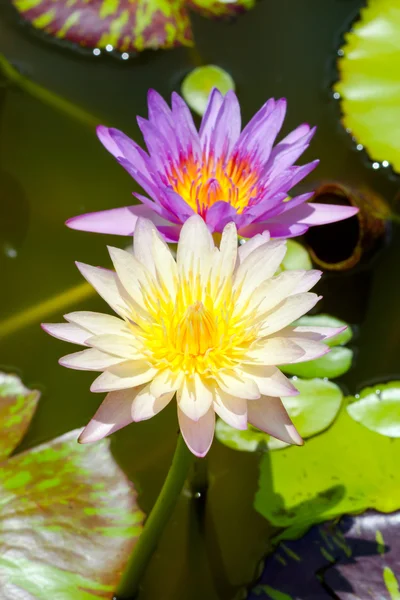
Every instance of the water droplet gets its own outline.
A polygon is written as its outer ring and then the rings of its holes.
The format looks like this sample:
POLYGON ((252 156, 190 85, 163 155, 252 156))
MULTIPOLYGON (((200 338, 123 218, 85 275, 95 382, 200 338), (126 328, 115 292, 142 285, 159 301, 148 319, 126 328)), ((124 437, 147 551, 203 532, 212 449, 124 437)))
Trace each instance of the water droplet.
POLYGON ((360 398, 360 394, 355 394, 355 398, 358 399, 360 398))
POLYGON ((362 151, 364 147, 363 146, 362 144, 357 144, 356 148, 358 151, 362 151))
POLYGON ((121 58, 124 60, 128 60, 129 58, 129 54, 125 52, 123 54, 122 52, 121 58))
POLYGON ((334 92, 333 94, 333 98, 336 100, 340 99, 340 93, 338 92, 334 92))
POLYGON ((372 165, 372 168, 376 170, 380 168, 380 164, 378 162, 374 162, 372 165))
POLYGON ((381 390, 380 389, 376 389, 375 391, 377 395, 381 394, 381 390))
POLYGON ((4 247, 4 251, 7 257, 12 258, 16 258, 17 256, 17 251, 15 248, 8 244, 5 244, 4 247))
POLYGON ((198 492, 194 493, 194 498, 197 499, 201 498, 201 492, 198 492))
POLYGON ((292 379, 292 381, 297 381, 298 377, 297 376, 293 376, 292 379))
POLYGON ((386 168, 389 167, 389 162, 386 160, 385 159, 382 163, 382 166, 386 168))
POLYGON ((113 50, 113 46, 111 44, 107 44, 105 49, 106 49, 107 52, 112 52, 113 50))
POLYGON ((343 49, 339 49, 337 52, 338 56, 342 56, 340 57, 344 56, 344 51, 343 49))
POLYGON ((101 50, 99 48, 95 48, 93 49, 93 53, 95 56, 99 56, 101 54, 101 50))

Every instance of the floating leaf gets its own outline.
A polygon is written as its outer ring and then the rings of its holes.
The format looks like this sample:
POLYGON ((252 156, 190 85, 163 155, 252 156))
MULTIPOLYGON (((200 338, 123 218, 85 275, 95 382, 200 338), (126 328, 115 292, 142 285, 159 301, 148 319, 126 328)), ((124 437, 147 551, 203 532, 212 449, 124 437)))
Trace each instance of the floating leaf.
POLYGON ((305 531, 309 525, 324 521, 348 513, 359 513, 370 507, 385 513, 400 509, 400 471, 398 467, 400 459, 400 440, 393 440, 371 431, 356 423, 343 407, 333 425, 322 435, 313 437, 305 443, 304 447, 290 447, 279 452, 266 453, 263 457, 260 469, 259 489, 255 501, 255 508, 269 521, 274 525, 288 528, 283 535, 288 538, 305 531))
MULTIPOLYGON (((115 587, 135 540, 140 533, 143 516, 138 507, 134 490, 112 457, 108 441, 86 446, 77 444, 78 431, 72 431, 61 437, 28 451, 4 460, 0 464, 0 595, 3 600, 48 600, 53 597, 62 600, 89 600, 97 598, 112 598, 115 587)), ((28 425, 38 398, 37 392, 29 392, 16 377, 1 374, 0 410, 8 422, 7 446, 3 446, 4 455, 11 452, 28 425)))
POLYGON ((302 539, 281 543, 274 554, 267 559, 260 581, 250 593, 249 600, 328 600, 335 598, 342 600, 369 600, 387 599, 398 600, 398 580, 400 569, 400 514, 384 515, 370 511, 355 517, 345 517, 338 523, 329 522, 319 526, 314 526, 302 539), (397 596, 391 594, 397 590, 397 596))
POLYGON ((343 55, 338 62, 340 80, 335 86, 335 92, 340 94, 343 125, 367 151, 375 161, 388 161, 396 171, 400 172, 400 151, 398 130, 394 125, 400 121, 400 89, 398 81, 399 64, 398 59, 398 42, 400 34, 400 12, 398 3, 388 0, 369 0, 368 5, 360 11, 360 19, 345 36, 345 44, 342 50, 343 55))
POLYGON ((232 16, 254 6, 254 0, 240 0, 236 2, 208 1, 187 3, 183 0, 31 0, 12 0, 14 6, 32 26, 59 40, 67 40, 84 47, 119 51, 128 53, 148 49, 169 48, 192 45, 192 32, 188 9, 189 7, 207 16, 232 16))
POLYGON ((297 325, 310 326, 335 327, 342 327, 347 325, 347 329, 326 342, 332 348, 330 352, 319 358, 307 362, 284 365, 280 368, 286 373, 295 376, 307 378, 327 378, 331 379, 339 377, 348 371, 352 365, 353 353, 351 349, 341 346, 351 340, 353 334, 351 328, 343 321, 328 315, 304 316, 296 322, 297 325))
POLYGON ((385 436, 396 438, 400 437, 400 381, 395 381, 387 384, 382 384, 363 389, 358 398, 350 398, 351 403, 348 405, 347 410, 349 414, 353 419, 369 429, 385 436))
MULTIPOLYGON (((295 384, 301 394, 297 396, 285 397, 281 399, 300 434, 304 439, 317 434, 329 427, 339 411, 343 396, 339 387, 331 382, 319 379, 307 380, 297 379, 295 384)), ((234 429, 219 418, 216 428, 217 439, 228 447, 238 450, 253 452, 260 448, 267 447, 271 450, 282 448, 288 445, 252 427, 243 431, 234 429)))
POLYGON ((30 390, 25 387, 17 376, 0 372, 0 460, 3 460, 11 454, 24 436, 28 428, 35 411, 40 396, 39 392, 30 390))
POLYGON ((217 88, 224 96, 230 90, 235 90, 235 83, 230 75, 220 67, 213 65, 199 66, 193 70, 187 75, 183 81, 181 90, 183 97, 192 110, 202 116, 205 112, 208 103, 209 95, 213 88, 217 88))
POLYGON ((298 242, 297 242, 288 238, 287 243, 287 251, 281 266, 283 270, 294 270, 301 269, 308 270, 312 269, 312 263, 307 249, 298 242))

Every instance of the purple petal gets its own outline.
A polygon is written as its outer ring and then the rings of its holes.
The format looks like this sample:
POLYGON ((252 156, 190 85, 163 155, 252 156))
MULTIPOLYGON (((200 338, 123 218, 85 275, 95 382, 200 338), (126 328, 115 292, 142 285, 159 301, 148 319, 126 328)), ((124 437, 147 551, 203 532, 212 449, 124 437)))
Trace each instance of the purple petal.
POLYGON ((296 142, 309 133, 310 129, 311 129, 309 125, 305 123, 299 126, 279 142, 278 146, 285 144, 292 144, 296 142))
POLYGON ((213 154, 216 160, 223 156, 227 156, 234 146, 239 138, 241 129, 241 121, 240 106, 235 93, 231 89, 225 96, 217 116, 216 121, 209 139, 209 146, 204 150, 213 154))
POLYGON ((264 106, 252 119, 243 131, 233 152, 238 152, 240 156, 244 157, 250 155, 257 159, 261 164, 265 164, 269 158, 275 140, 282 126, 285 117, 286 109, 286 99, 279 99, 276 103, 272 100, 268 102, 264 106))
POLYGON ((122 132, 116 129, 99 126, 97 129, 97 134, 99 139, 108 151, 117 159, 125 159, 134 166, 138 170, 147 174, 148 168, 148 162, 149 158, 145 151, 137 144, 122 132))
POLYGON ((284 224, 271 221, 267 221, 265 222, 253 223, 239 230, 239 235, 246 238, 251 238, 256 235, 264 232, 268 230, 272 238, 287 238, 299 236, 305 233, 309 228, 307 225, 294 223, 295 224, 284 224))
POLYGON ((273 197, 276 193, 285 192, 287 193, 303 179, 319 164, 319 160, 315 160, 302 166, 296 166, 290 167, 282 173, 278 174, 273 180, 271 180, 268 186, 268 192, 267 197, 273 197))
MULTIPOLYGON (((303 203, 304 203, 314 196, 314 192, 309 192, 295 197, 288 201, 282 201, 287 199, 287 194, 284 194, 285 198, 279 202, 279 204, 276 203, 270 208, 261 214, 256 218, 252 220, 256 221, 265 221, 270 219, 277 220, 277 217, 282 214, 289 211, 303 203)), ((268 206, 269 202, 265 201, 263 205, 268 206)))
POLYGON ((205 221, 211 232, 218 231, 216 232, 221 232, 227 223, 232 221, 236 222, 238 216, 235 208, 230 204, 226 202, 222 201, 216 201, 210 208, 207 212, 205 221))
POLYGON ((271 153, 267 166, 266 178, 271 179, 277 175, 277 173, 284 171, 290 166, 292 166, 296 161, 304 152, 307 148, 317 128, 314 127, 302 138, 295 143, 291 144, 278 144, 271 153))
POLYGON ((152 221, 157 227, 161 225, 168 225, 168 222, 163 219, 147 206, 140 205, 125 207, 84 214, 71 218, 65 223, 69 228, 77 230, 118 235, 133 235, 138 217, 145 217, 152 221))
POLYGON ((188 107, 182 98, 176 92, 172 92, 172 113, 174 121, 174 126, 178 143, 185 154, 193 154, 199 158, 201 153, 199 135, 194 123, 192 115, 188 107))
POLYGON ((163 192, 166 198, 166 202, 165 207, 177 216, 180 222, 183 223, 184 221, 195 213, 194 209, 187 204, 184 200, 178 193, 171 189, 166 188, 163 192))
POLYGON ((305 203, 293 208, 278 216, 274 221, 284 224, 293 223, 295 222, 309 226, 326 224, 344 220, 353 216, 358 213, 358 208, 351 206, 347 206, 317 203, 305 203))
POLYGON ((223 97, 217 88, 213 88, 210 94, 206 110, 202 120, 199 132, 201 143, 203 148, 205 147, 209 140, 213 129, 215 125, 218 114, 221 106, 223 102, 223 97))

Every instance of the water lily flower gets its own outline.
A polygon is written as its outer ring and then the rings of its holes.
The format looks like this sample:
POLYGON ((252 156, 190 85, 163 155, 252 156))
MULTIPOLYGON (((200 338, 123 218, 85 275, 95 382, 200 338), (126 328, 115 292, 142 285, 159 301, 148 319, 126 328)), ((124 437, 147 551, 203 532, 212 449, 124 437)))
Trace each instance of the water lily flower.
POLYGON ((299 166, 293 164, 307 148, 316 129, 304 123, 274 146, 275 141, 284 121, 286 106, 286 100, 269 99, 241 132, 241 119, 239 102, 234 92, 230 91, 224 96, 215 88, 211 93, 199 131, 195 127, 190 111, 183 99, 176 93, 172 93, 172 109, 155 90, 150 90, 148 96, 149 120, 138 117, 138 122, 148 149, 148 153, 123 133, 115 129, 99 126, 97 132, 100 140, 106 148, 139 184, 148 195, 133 194, 142 204, 81 215, 68 220, 67 225, 74 229, 112 234, 133 235, 139 217, 145 217, 153 221, 166 240, 176 243, 183 223, 192 215, 197 213, 204 219, 211 232, 221 232, 227 223, 233 221, 242 237, 249 238, 266 230, 275 238, 284 238, 302 235, 311 226, 334 222, 353 216, 357 211, 355 207, 310 203, 306 202, 313 196, 312 192, 288 199, 289 191, 314 169, 318 160, 299 166))
POLYGON ((83 443, 96 441, 133 422, 152 418, 176 396, 180 429, 189 449, 198 456, 204 456, 212 443, 216 413, 229 424, 239 429, 245 429, 248 423, 288 443, 301 444, 301 440, 279 397, 298 393, 295 387, 276 365, 311 360, 329 351, 323 340, 343 330, 335 328, 294 326, 289 325, 311 309, 320 297, 307 291, 320 279, 321 271, 293 270, 275 274, 286 252, 286 241, 271 240, 269 234, 258 235, 239 248, 235 223, 228 223, 223 231, 219 249, 215 246, 213 237, 203 220, 197 215, 189 218, 182 227, 176 259, 152 222, 140 218, 136 226, 133 253, 115 248, 108 248, 116 272, 79 263, 80 272, 119 316, 88 312, 75 312, 65 315, 66 323, 42 325, 47 332, 60 339, 82 345, 86 349, 60 358, 60 364, 68 368, 101 371, 91 386, 93 392, 107 392, 107 396, 79 439, 83 443))

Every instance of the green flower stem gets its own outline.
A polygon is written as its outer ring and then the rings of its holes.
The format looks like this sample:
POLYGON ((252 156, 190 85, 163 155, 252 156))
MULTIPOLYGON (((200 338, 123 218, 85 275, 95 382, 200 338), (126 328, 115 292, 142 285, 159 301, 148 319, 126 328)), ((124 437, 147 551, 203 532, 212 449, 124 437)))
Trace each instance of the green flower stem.
POLYGON ((77 106, 29 79, 21 74, 5 57, 4 55, 0 54, 0 74, 2 74, 11 82, 42 102, 46 103, 53 108, 64 113, 78 121, 93 129, 98 125, 101 121, 89 113, 77 106))
POLYGON ((179 434, 176 450, 166 479, 156 502, 146 522, 143 530, 128 562, 124 573, 119 584, 116 595, 119 600, 127 599, 132 600, 138 592, 138 588, 150 560, 156 548, 163 531, 173 511, 186 479, 190 467, 193 461, 193 456, 185 444, 181 434, 179 434))

